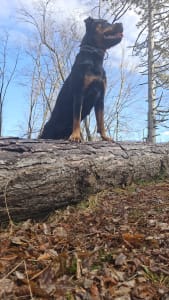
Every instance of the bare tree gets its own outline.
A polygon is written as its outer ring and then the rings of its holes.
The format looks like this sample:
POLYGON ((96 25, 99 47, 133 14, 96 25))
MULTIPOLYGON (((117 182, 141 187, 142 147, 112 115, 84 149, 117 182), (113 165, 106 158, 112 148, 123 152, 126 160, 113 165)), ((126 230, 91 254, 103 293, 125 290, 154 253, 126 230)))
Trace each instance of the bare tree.
POLYGON ((148 84, 148 128, 147 141, 149 142, 156 143, 157 129, 158 127, 166 123, 169 119, 168 102, 166 106, 166 100, 164 97, 169 87, 168 62, 168 48, 169 44, 168 40, 169 10, 169 0, 163 0, 159 1, 155 0, 145 0, 141 1, 137 0, 139 1, 134 1, 137 7, 136 11, 140 13, 140 20, 137 26, 140 28, 140 32, 137 38, 134 49, 134 53, 140 56, 141 60, 141 69, 142 74, 148 78, 146 84, 148 84), (138 7, 141 9, 138 11, 138 7))
POLYGON ((140 31, 135 43, 134 50, 134 54, 138 55, 141 61, 140 65, 141 69, 141 74, 146 77, 146 83, 148 86, 147 92, 148 112, 147 141, 154 143, 156 142, 157 130, 160 126, 165 126, 169 120, 168 100, 167 102, 169 87, 169 77, 168 68, 169 64, 168 60, 169 54, 168 48, 169 44, 168 41, 169 11, 169 0, 163 0, 124 0, 119 1, 113 0, 107 0, 106 2, 111 5, 113 15, 118 15, 114 17, 115 21, 119 15, 116 11, 116 7, 121 7, 120 13, 126 9, 135 8, 140 19, 137 25, 140 31))
MULTIPOLYGON (((79 34, 79 28, 72 22, 67 21, 66 28, 62 25, 60 26, 52 16, 51 9, 54 1, 50 0, 41 0, 33 10, 28 10, 28 8, 22 8, 19 12, 19 19, 30 24, 34 34, 34 40, 32 37, 27 53, 32 63, 26 75, 29 79, 29 115, 27 125, 26 136, 31 137, 36 132, 38 127, 40 132, 56 100, 58 92, 65 79, 70 71, 72 63, 77 52, 77 47, 80 41, 79 34), (67 32, 67 27, 69 28, 69 32, 67 32)), ((111 108, 106 113, 106 125, 110 135, 115 135, 112 126, 115 125, 116 130, 115 138, 117 140, 122 127, 121 125, 124 120, 122 117, 128 102, 132 103, 131 82, 126 81, 126 75, 124 74, 125 64, 123 60, 119 69, 119 73, 121 84, 120 88, 116 86, 115 88, 119 93, 116 97, 107 95, 106 98, 109 99, 113 98, 115 104, 111 104, 111 108)), ((89 5, 89 9, 93 17, 107 17, 108 13, 108 4, 100 0, 89 5)), ((84 139, 91 140, 96 137, 95 126, 92 116, 86 119, 83 124, 83 128, 82 132, 84 139)), ((121 10, 121 7, 116 0, 116 9, 114 17, 117 20, 126 10, 127 6, 124 5, 124 10, 121 10)), ((114 94, 114 84, 110 76, 107 83, 111 85, 108 88, 109 94, 114 94)), ((108 16, 112 19, 110 12, 108 16)), ((108 73, 112 71, 107 69, 108 73)))
POLYGON ((48 116, 52 109, 52 106, 57 96, 57 92, 59 88, 59 84, 57 78, 58 78, 55 72, 55 67, 51 60, 49 56, 43 52, 43 46, 40 42, 39 45, 37 44, 27 50, 27 56, 29 60, 29 66, 22 71, 24 79, 26 83, 27 95, 29 105, 28 108, 28 114, 26 125, 26 130, 25 135, 29 138, 35 137, 41 131, 48 116))
POLYGON ((113 23, 116 22, 121 19, 121 17, 125 15, 132 7, 133 3, 133 0, 128 1, 126 0, 98 0, 93 3, 92 1, 92 11, 98 11, 98 16, 101 17, 111 18, 113 23))
POLYGON ((77 27, 73 22, 67 21, 67 25, 69 28, 69 35, 67 32, 65 27, 57 24, 51 13, 52 6, 55 1, 49 0, 41 0, 34 8, 30 10, 26 7, 19 10, 19 20, 30 24, 34 33, 33 37, 28 45, 26 52, 32 63, 28 68, 30 70, 25 72, 25 76, 29 79, 29 102, 30 104, 26 135, 30 138, 33 133, 37 132, 37 126, 40 133, 43 128, 44 124, 52 109, 56 100, 58 92, 65 79, 70 71, 75 54, 75 49, 79 40, 77 27))
POLYGON ((132 114, 126 112, 132 110, 132 106, 134 107, 135 102, 136 84, 135 80, 136 68, 134 65, 130 65, 127 61, 128 59, 125 54, 125 50, 123 46, 122 50, 121 57, 118 68, 118 71, 116 71, 116 79, 113 83, 111 79, 112 75, 110 72, 108 80, 110 82, 107 94, 107 102, 112 104, 106 112, 106 125, 108 132, 112 135, 114 140, 118 141, 121 134, 127 130, 127 128, 132 131, 132 129, 127 126, 128 123, 135 122, 132 114))
POLYGON ((147 141, 153 143, 157 142, 156 141, 156 93, 155 91, 156 89, 154 77, 155 72, 154 53, 154 33, 153 29, 154 13, 154 6, 152 0, 148 0, 148 132, 147 141))
POLYGON ((11 65, 9 61, 9 54, 10 50, 9 45, 9 36, 8 32, 4 32, 2 36, 1 35, 0 55, 0 136, 2 136, 2 131, 3 115, 3 111, 6 99, 7 99, 7 93, 11 83, 12 83, 13 78, 16 71, 17 66, 19 57, 19 50, 17 53, 15 58, 14 63, 11 67, 11 65))

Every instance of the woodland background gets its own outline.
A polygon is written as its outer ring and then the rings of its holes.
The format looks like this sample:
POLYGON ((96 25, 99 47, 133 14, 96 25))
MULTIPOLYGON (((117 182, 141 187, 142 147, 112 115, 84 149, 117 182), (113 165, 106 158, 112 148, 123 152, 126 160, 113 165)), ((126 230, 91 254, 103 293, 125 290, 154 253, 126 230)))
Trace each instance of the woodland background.
POLYGON ((28 300, 44 299, 59 300, 169 300, 169 294, 169 195, 169 155, 168 143, 152 145, 160 141, 167 141, 169 121, 168 94, 169 83, 168 70, 168 50, 169 0, 109 0, 105 1, 69 0, 39 0, 35 1, 1 0, 0 19, 0 156, 0 244, 0 299, 5 300, 23 299, 28 300), (59 90, 70 70, 78 50, 84 31, 84 19, 89 16, 103 17, 110 21, 122 21, 124 25, 124 38, 121 44, 108 52, 105 58, 105 66, 108 78, 105 118, 108 133, 117 143, 93 142, 98 139, 92 114, 84 122, 82 128, 85 143, 72 144, 67 141, 44 141, 35 139, 41 131, 52 110, 59 90), (152 143, 140 143, 120 142, 128 139, 152 143), (6 135, 16 135, 26 139, 5 138, 6 135), (53 211, 66 204, 66 208, 53 211), (33 220, 36 216, 40 222, 33 220))
MULTIPOLYGON (((90 1, 84 0, 60 1, 48 0, 24 1, 12 0, 9 5, 2 1, 1 22, 0 34, 1 38, 0 51, 0 136, 16 136, 28 138, 36 138, 41 131, 52 110, 61 86, 69 73, 79 48, 80 42, 83 36, 85 27, 83 21, 88 16, 99 18, 104 18, 111 22, 119 21, 124 23, 124 34, 123 43, 107 52, 104 63, 108 79, 108 86, 106 96, 105 114, 106 126, 109 135, 117 141, 126 140, 134 140, 154 142, 167 141, 169 133, 168 128, 169 124, 168 93, 169 83, 168 68, 169 64, 168 45, 169 1, 145 0, 140 1, 110 0, 104 1, 100 0, 90 1), (11 4, 12 10, 7 13, 11 4)), ((93 114, 85 120, 82 126, 83 135, 85 140, 98 140, 93 114)))

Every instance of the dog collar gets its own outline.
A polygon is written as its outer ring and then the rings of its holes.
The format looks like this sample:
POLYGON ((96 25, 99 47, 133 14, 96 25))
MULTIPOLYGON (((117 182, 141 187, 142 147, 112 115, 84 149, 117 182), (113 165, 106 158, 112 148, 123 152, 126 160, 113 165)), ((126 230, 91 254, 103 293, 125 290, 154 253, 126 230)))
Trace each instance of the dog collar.
POLYGON ((105 54, 105 51, 101 49, 86 45, 80 47, 80 51, 84 51, 92 53, 96 53, 97 54, 103 58, 105 54))

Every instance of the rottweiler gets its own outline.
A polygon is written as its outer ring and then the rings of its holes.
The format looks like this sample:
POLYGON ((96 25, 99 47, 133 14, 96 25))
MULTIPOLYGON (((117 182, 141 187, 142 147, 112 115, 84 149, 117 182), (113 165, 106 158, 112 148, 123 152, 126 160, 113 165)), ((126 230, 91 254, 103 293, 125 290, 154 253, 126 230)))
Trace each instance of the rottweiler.
POLYGON ((82 40, 80 47, 80 51, 77 55, 70 74, 64 83, 61 89, 49 121, 45 125, 40 138, 45 139, 68 139, 71 141, 80 142, 81 140, 80 123, 90 112, 93 107, 95 111, 97 130, 103 140, 111 140, 106 135, 104 124, 104 98, 106 86, 106 75, 103 66, 104 57, 106 50, 118 44, 122 40, 123 34, 123 27, 122 23, 117 23, 111 24, 102 19, 94 19, 89 17, 85 20, 86 28, 86 32, 82 40))

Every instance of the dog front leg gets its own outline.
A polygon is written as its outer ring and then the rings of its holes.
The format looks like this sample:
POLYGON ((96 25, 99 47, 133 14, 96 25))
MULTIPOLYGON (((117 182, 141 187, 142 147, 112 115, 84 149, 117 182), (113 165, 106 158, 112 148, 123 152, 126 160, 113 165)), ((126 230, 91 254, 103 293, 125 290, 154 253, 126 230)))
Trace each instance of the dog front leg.
POLYGON ((96 103, 95 108, 95 113, 97 125, 97 131, 101 136, 102 140, 108 141, 112 141, 112 139, 106 135, 106 132, 104 124, 104 99, 101 99, 96 103))
POLYGON ((81 134, 80 130, 81 116, 82 109, 83 97, 81 94, 80 96, 76 96, 74 97, 73 110, 73 130, 71 136, 69 138, 70 141, 77 142, 81 142, 81 134))

